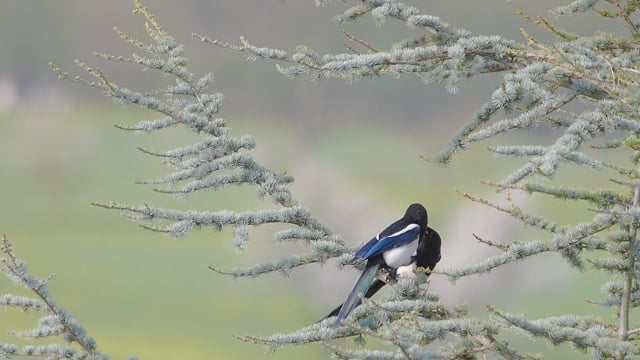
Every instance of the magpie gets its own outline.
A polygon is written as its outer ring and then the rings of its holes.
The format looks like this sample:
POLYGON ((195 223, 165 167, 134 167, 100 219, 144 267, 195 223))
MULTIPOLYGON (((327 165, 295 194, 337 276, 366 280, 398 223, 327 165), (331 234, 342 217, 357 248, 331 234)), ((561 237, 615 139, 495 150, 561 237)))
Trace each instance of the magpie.
POLYGON ((342 320, 348 316, 361 302, 360 296, 371 297, 390 280, 395 280, 396 273, 399 268, 414 263, 418 266, 433 269, 440 258, 440 246, 441 240, 437 232, 427 226, 428 218, 427 212, 423 205, 415 203, 409 206, 403 217, 387 227, 358 250, 351 262, 355 263, 363 261, 367 261, 365 268, 343 305, 339 306, 328 315, 328 317, 338 314, 335 325, 339 326, 342 320))
MULTIPOLYGON (((413 266, 433 270, 441 258, 440 247, 441 249, 441 240, 440 236, 435 230, 428 226, 426 236, 420 239, 419 242, 416 256, 409 265, 396 269, 396 272, 399 274, 405 270, 414 271, 413 266)), ((392 282, 393 278, 389 276, 385 279, 380 277, 380 272, 376 279, 364 295, 364 298, 370 298, 382 288, 386 284, 392 282)), ((323 319, 338 315, 343 305, 341 304, 334 309, 327 315, 323 319)), ((357 305, 353 307, 354 309, 357 305)))

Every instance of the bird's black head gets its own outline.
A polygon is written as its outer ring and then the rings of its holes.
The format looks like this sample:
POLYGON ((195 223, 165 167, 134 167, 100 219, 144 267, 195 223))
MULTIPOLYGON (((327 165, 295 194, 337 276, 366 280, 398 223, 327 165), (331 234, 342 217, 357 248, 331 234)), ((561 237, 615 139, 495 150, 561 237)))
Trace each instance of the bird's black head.
POLYGON ((409 206, 406 211, 404 218, 409 220, 419 225, 422 229, 426 229, 428 222, 428 218, 427 211, 423 205, 418 203, 414 203, 409 206))
POLYGON ((441 258, 441 238, 437 231, 430 227, 428 227, 426 233, 420 239, 417 251, 416 262, 417 266, 433 270, 441 258))

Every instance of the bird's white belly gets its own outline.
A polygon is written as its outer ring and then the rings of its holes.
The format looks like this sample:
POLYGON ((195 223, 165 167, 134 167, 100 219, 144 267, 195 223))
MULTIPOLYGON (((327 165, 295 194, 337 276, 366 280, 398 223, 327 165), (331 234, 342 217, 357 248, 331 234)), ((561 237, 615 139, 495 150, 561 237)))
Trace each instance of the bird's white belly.
POLYGON ((405 245, 383 252, 383 257, 387 265, 392 268, 396 268, 407 265, 411 262, 411 257, 415 255, 417 250, 418 245, 418 241, 417 239, 405 245))

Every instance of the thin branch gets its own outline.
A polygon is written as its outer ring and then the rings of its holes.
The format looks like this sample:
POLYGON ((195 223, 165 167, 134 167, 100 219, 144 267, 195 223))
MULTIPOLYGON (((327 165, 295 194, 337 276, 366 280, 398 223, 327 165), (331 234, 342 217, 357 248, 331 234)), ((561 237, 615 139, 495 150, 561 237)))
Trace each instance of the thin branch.
POLYGON ((472 233, 473 237, 479 242, 492 247, 495 247, 503 251, 507 251, 509 247, 508 246, 508 245, 492 242, 493 241, 483 239, 474 233, 472 233))
POLYGON ((513 204, 509 207, 501 206, 483 198, 476 197, 466 192, 460 191, 456 189, 458 195, 462 196, 473 202, 488 206, 509 215, 527 225, 539 228, 552 233, 559 233, 566 229, 554 223, 553 223, 548 220, 541 217, 525 214, 522 209, 513 204))
POLYGON ((74 319, 48 295, 46 280, 36 278, 26 273, 26 269, 23 262, 16 257, 9 242, 6 234, 2 234, 0 251, 7 256, 8 261, 3 261, 6 265, 5 269, 11 273, 15 279, 18 279, 22 285, 33 292, 42 302, 46 308, 45 312, 57 317, 61 326, 62 326, 64 335, 81 347, 83 351, 92 358, 100 359, 104 358, 101 354, 96 351, 96 346, 93 340, 87 336, 84 329, 75 323, 74 319))
POLYGON ((632 329, 627 331, 627 335, 630 336, 635 334, 640 333, 640 328, 634 328, 636 329, 632 329))
POLYGON ((627 27, 630 31, 633 37, 634 38, 638 38, 640 37, 640 33, 633 21, 622 6, 621 5, 619 0, 605 0, 609 3, 615 6, 618 10, 618 17, 622 17, 625 22, 627 27))
POLYGON ((344 29, 340 29, 341 32, 348 38, 352 41, 358 43, 375 53, 380 52, 379 50, 375 49, 372 45, 365 41, 356 37, 345 30, 344 29))
POLYGON ((503 356, 507 359, 512 360, 518 360, 524 358, 516 352, 509 348, 507 344, 500 342, 490 335, 475 335, 474 339, 482 345, 472 350, 475 352, 481 352, 487 350, 493 350, 503 356))
MULTIPOLYGON (((627 268, 624 277, 623 287, 621 297, 619 316, 619 323, 618 334, 621 341, 627 341, 629 334, 629 321, 631 298, 631 294, 633 291, 633 282, 635 271, 636 258, 634 249, 637 247, 637 235, 638 229, 636 224, 632 222, 629 226, 629 249, 627 253, 627 268)), ((634 193, 633 201, 631 207, 634 208, 638 208, 640 204, 640 181, 638 181, 634 193)), ((617 352, 617 359, 623 359, 626 355, 621 352, 617 352)), ((640 175, 640 167, 638 170, 640 175)))

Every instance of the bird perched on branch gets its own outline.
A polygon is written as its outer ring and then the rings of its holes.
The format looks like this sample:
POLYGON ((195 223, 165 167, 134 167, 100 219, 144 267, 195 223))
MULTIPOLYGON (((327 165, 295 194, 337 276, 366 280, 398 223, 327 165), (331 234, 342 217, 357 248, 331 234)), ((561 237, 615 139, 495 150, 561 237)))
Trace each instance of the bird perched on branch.
POLYGON ((427 212, 423 205, 415 203, 409 206, 403 217, 387 227, 358 250, 351 262, 367 261, 365 268, 352 290, 343 304, 334 309, 327 317, 338 315, 335 325, 339 326, 344 319, 361 303, 361 296, 368 298, 372 296, 387 283, 395 281, 396 273, 404 267, 409 266, 416 266, 433 270, 441 257, 440 253, 441 241, 439 234, 428 226, 428 217, 427 212))

